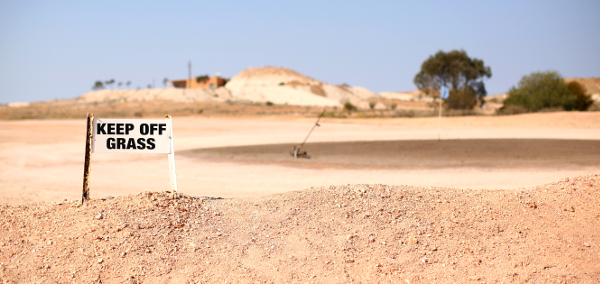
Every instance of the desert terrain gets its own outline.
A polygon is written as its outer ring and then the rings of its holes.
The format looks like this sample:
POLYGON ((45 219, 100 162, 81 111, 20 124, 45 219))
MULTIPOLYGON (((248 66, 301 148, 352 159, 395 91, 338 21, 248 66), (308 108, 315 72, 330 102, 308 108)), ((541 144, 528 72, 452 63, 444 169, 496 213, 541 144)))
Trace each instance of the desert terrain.
MULTIPOLYGON (((506 94, 491 95, 483 106, 471 112, 445 111, 441 120, 437 116, 435 99, 418 91, 373 93, 365 88, 328 84, 285 68, 264 67, 245 70, 217 89, 96 90, 74 99, 0 105, 0 278, 3 283, 479 283, 599 283, 600 264, 600 112, 563 112, 494 116, 506 94), (81 203, 87 111, 99 118, 162 118, 166 112, 173 115, 178 192, 170 191, 167 154, 93 154, 91 161, 91 200, 81 203), (294 159, 290 154, 292 147, 302 142, 320 114, 324 114, 303 148, 309 155, 294 159)), ((598 78, 570 78, 583 82, 597 102, 598 78)))
POLYGON ((444 117, 347 119, 323 117, 304 147, 310 157, 294 160, 289 153, 292 145, 300 144, 314 123, 321 108, 289 108, 281 113, 224 115, 191 114, 173 117, 179 193, 169 191, 167 154, 96 154, 92 155, 91 201, 81 204, 86 119, 0 120, 0 278, 6 283, 54 282, 153 283, 420 283, 471 282, 596 283, 600 276, 600 137, 600 112, 563 112, 501 116, 444 117))

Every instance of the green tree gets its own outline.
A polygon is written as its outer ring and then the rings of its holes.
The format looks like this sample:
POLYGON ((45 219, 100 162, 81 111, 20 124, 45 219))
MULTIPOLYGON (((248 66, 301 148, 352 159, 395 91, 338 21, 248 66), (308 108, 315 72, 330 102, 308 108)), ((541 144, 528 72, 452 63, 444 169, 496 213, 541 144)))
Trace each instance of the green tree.
POLYGON ((104 85, 103 82, 98 80, 98 81, 95 82, 92 88, 94 90, 99 90, 104 89, 104 85))
POLYGON ((478 101, 483 102, 482 98, 487 94, 483 80, 485 77, 490 78, 492 74, 489 66, 485 66, 482 60, 475 58, 470 58, 464 50, 454 50, 447 53, 439 50, 435 55, 430 56, 421 66, 421 70, 415 77, 413 81, 419 89, 429 95, 439 95, 439 90, 441 86, 445 86, 450 89, 449 100, 446 100, 446 104, 449 108, 458 109, 471 109, 476 105, 478 101))
POLYGON ((565 110, 575 110, 577 97, 570 93, 567 85, 561 75, 555 71, 547 71, 545 72, 534 72, 529 75, 523 76, 519 82, 517 87, 512 86, 509 91, 508 96, 504 101, 504 107, 515 106, 521 106, 532 112, 536 112, 543 109, 554 108, 561 108, 565 110))
POLYGON ((352 111, 356 111, 357 109, 357 107, 353 105, 353 104, 349 102, 345 102, 343 106, 344 110, 346 110, 350 115, 352 111))
POLYGON ((111 91, 112 89, 112 85, 113 83, 114 85, 115 81, 114 79, 110 79, 110 80, 105 81, 105 85, 107 85, 111 87, 111 91))
POLYGON ((567 88, 571 94, 575 96, 576 97, 575 108, 577 110, 582 111, 586 111, 593 103, 594 102, 590 95, 586 95, 587 91, 583 85, 576 81, 572 81, 568 83, 567 84, 567 88))

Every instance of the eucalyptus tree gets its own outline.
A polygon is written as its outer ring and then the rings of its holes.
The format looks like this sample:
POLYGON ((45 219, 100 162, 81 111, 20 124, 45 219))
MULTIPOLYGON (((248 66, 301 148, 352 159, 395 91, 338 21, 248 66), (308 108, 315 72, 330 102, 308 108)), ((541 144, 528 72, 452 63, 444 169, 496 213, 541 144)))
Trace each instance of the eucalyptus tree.
POLYGON ((453 50, 449 52, 439 51, 434 55, 432 55, 422 63, 420 72, 416 74, 413 81, 420 90, 429 95, 437 95, 441 86, 445 86, 449 88, 450 92, 449 97, 445 102, 448 107, 454 109, 472 109, 478 102, 483 103, 483 97, 487 94, 483 80, 492 76, 491 67, 485 66, 484 61, 476 58, 470 58, 464 50, 453 50))

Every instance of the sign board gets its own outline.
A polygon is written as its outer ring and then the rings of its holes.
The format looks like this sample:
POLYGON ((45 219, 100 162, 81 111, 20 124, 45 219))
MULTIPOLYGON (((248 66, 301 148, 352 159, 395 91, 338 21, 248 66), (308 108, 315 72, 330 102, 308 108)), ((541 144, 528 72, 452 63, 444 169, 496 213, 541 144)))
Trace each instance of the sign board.
POLYGON ((171 153, 172 133, 171 129, 172 123, 172 119, 94 119, 93 126, 93 153, 171 153))
POLYGON ((440 97, 443 99, 448 99, 449 95, 449 89, 445 86, 441 86, 441 90, 440 97))

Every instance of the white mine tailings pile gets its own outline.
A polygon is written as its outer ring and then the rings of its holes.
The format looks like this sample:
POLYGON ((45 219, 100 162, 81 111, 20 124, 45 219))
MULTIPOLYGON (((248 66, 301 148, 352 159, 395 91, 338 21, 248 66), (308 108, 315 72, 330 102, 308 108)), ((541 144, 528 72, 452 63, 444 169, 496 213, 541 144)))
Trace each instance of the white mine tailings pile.
POLYGON ((298 73, 290 69, 269 67, 247 69, 241 72, 230 80, 225 86, 214 89, 181 89, 177 88, 137 90, 104 90, 89 92, 83 95, 78 99, 87 102, 115 102, 138 101, 167 100, 180 102, 217 101, 228 101, 254 103, 268 103, 304 106, 326 106, 330 107, 341 106, 345 102, 356 104, 379 96, 364 88, 333 85, 321 82, 298 73))

